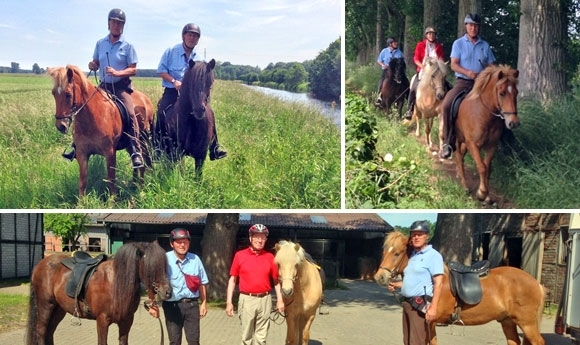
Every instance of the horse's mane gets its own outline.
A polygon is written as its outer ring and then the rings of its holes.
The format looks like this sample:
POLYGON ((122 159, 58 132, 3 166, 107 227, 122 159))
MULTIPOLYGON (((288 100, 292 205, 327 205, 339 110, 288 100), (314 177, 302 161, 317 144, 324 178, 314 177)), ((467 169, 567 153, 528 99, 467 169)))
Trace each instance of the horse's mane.
POLYGON ((305 253, 304 249, 300 246, 298 250, 296 250, 296 243, 290 241, 282 240, 277 243, 277 250, 275 260, 278 263, 290 261, 295 262, 297 265, 303 262, 305 258, 305 253))
POLYGON ((56 67, 47 69, 47 73, 53 78, 54 84, 53 90, 59 88, 63 90, 68 86, 68 78, 67 73, 68 69, 72 69, 73 73, 79 76, 81 80, 81 89, 86 92, 90 83, 89 79, 85 76, 84 72, 77 66, 72 65, 68 65, 65 67, 56 67))
POLYGON ((134 312, 133 307, 131 302, 135 300, 139 295, 140 286, 139 273, 139 262, 144 253, 142 244, 134 243, 130 243, 122 245, 114 256, 114 273, 113 304, 118 307, 119 316, 124 317, 130 313, 134 312))
POLYGON ((467 97, 472 99, 480 96, 487 86, 487 84, 493 80, 493 78, 497 78, 497 72, 502 72, 503 77, 495 82, 500 83, 509 82, 517 86, 518 79, 515 75, 515 71, 510 68, 512 67, 502 64, 498 66, 490 66, 486 68, 479 74, 475 80, 474 86, 470 93, 469 93, 467 97))
POLYGON ((428 57, 423 64, 423 70, 422 68, 423 73, 422 77, 419 83, 422 86, 429 85, 431 78, 435 73, 440 72, 445 76, 447 75, 449 70, 447 64, 443 61, 438 58, 434 57, 428 57))
POLYGON ((405 247, 408 245, 409 238, 404 234, 401 232, 396 230, 388 234, 384 241, 383 248, 387 248, 394 247, 398 248, 405 247))

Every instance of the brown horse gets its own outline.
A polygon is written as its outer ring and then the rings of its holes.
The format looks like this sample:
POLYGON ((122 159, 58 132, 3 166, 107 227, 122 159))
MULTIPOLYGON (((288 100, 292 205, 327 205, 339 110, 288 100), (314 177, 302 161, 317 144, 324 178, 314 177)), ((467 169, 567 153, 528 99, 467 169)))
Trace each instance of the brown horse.
POLYGON ((279 277, 285 308, 287 328, 286 345, 308 345, 310 337, 310 328, 315 317, 318 308, 322 300, 323 286, 320 273, 318 267, 313 263, 307 260, 305 251, 300 245, 289 241, 280 241, 275 245, 276 253, 275 260, 279 268, 279 277))
POLYGON ((392 105, 396 103, 398 111, 399 117, 402 117, 402 110, 404 103, 408 96, 409 90, 409 81, 406 75, 406 65, 403 58, 395 58, 390 60, 388 68, 385 71, 386 75, 381 86, 381 96, 382 102, 381 106, 383 106, 388 114, 392 105))
MULTIPOLYGON (((433 145, 431 137, 431 131, 434 117, 439 117, 439 107, 446 93, 446 77, 449 70, 447 64, 437 58, 429 57, 423 62, 422 77, 417 87, 416 94, 416 103, 411 122, 416 121, 416 130, 415 135, 420 138, 420 120, 425 120, 425 130, 427 149, 430 151, 433 145)), ((441 127, 439 133, 439 142, 441 146, 443 142, 443 131, 441 127)), ((440 128, 443 122, 439 120, 440 128)))
MULTIPOLYGON (((524 335, 523 344, 544 345, 544 340, 539 331, 540 320, 544 305, 544 288, 534 278, 524 271, 513 267, 498 267, 490 270, 488 276, 480 280, 483 294, 480 303, 473 305, 461 305, 461 319, 465 325, 480 325, 495 320, 501 323, 508 345, 520 345, 520 340, 517 327, 521 329, 524 335)), ((403 274, 409 260, 409 256, 413 249, 408 244, 409 238, 397 230, 389 234, 384 241, 382 261, 374 279, 381 285, 385 286, 399 274, 403 274)), ((459 301, 451 293, 448 269, 446 265, 442 290, 437 312, 437 319, 429 325, 431 338, 427 340, 431 345, 437 344, 435 327, 437 323, 448 323, 459 301)))
MULTIPOLYGON (((80 69, 75 66, 69 65, 65 67, 48 68, 48 73, 54 80, 54 86, 52 92, 56 103, 55 126, 62 134, 67 133, 72 123, 73 129, 73 139, 76 146, 76 158, 79 165, 79 178, 78 185, 80 198, 85 194, 88 171, 88 161, 91 155, 96 154, 104 156, 106 161, 108 189, 111 196, 116 194, 115 182, 116 178, 116 151, 127 148, 129 144, 128 136, 123 135, 123 125, 120 113, 115 103, 105 90, 95 87, 80 69)), ((151 166, 148 148, 149 136, 153 127, 154 110, 153 105, 147 96, 135 90, 132 94, 139 130, 143 157, 147 166, 151 166)), ((139 176, 143 179, 144 167, 139 170, 139 176)), ((133 171, 135 178, 137 172, 133 171)))
POLYGON ((519 125, 519 120, 517 114, 517 80, 519 72, 505 65, 487 67, 476 79, 474 87, 459 106, 458 116, 455 122, 456 144, 457 149, 456 158, 457 169, 464 189, 468 190, 463 163, 465 154, 468 150, 475 162, 480 180, 479 186, 476 194, 477 198, 487 203, 491 203, 488 188, 491 169, 491 164, 504 128, 511 130, 519 125), (480 151, 484 153, 483 160, 480 151))
POLYGON ((165 128, 173 146, 167 154, 173 156, 172 150, 177 149, 176 155, 178 159, 184 155, 194 157, 196 173, 200 175, 209 147, 215 136, 215 124, 214 113, 210 105, 210 94, 214 79, 215 60, 213 58, 209 63, 198 61, 190 61, 184 76, 179 98, 165 118, 165 128))
POLYGON ((98 345, 107 345, 108 327, 113 323, 117 323, 119 330, 119 345, 126 345, 134 317, 140 301, 140 283, 147 289, 149 300, 157 302, 171 298, 172 291, 167 274, 167 260, 165 252, 157 243, 152 243, 129 243, 120 247, 112 260, 106 260, 101 263, 90 278, 84 294, 78 297, 78 303, 64 292, 71 270, 63 265, 62 261, 69 256, 65 254, 55 254, 42 259, 33 271, 31 281, 27 336, 27 345, 54 345, 53 335, 58 325, 67 313, 79 318, 93 319, 97 321, 98 345))

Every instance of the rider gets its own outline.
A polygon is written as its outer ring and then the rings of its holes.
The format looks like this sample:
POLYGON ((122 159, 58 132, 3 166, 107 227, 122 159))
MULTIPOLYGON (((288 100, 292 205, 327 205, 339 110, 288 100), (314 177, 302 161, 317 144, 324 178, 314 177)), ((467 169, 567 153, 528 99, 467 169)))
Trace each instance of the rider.
POLYGON ((487 67, 494 64, 495 58, 488 42, 482 39, 479 35, 481 21, 479 15, 470 13, 465 16, 464 22, 466 30, 466 34, 453 42, 451 54, 451 68, 455 73, 457 79, 455 85, 446 95, 442 104, 442 120, 444 124, 444 143, 440 153, 440 157, 445 159, 450 157, 454 148, 450 145, 456 144, 451 140, 451 136, 453 129, 453 119, 451 119, 451 107, 453 102, 457 95, 472 88, 477 75, 487 67))
MULTIPOLYGON (((139 129, 135 114, 133 101, 131 97, 132 89, 132 83, 129 77, 134 76, 137 71, 136 67, 138 59, 133 45, 126 41, 123 35, 123 31, 126 20, 125 12, 120 9, 116 8, 110 11, 108 17, 108 23, 109 35, 97 42, 93 56, 93 60, 89 62, 89 69, 92 71, 100 70, 100 83, 99 87, 113 93, 122 100, 126 107, 130 123, 125 130, 129 138, 130 142, 128 149, 132 161, 133 169, 137 169, 143 167, 143 162, 139 138, 139 129)), ((73 142, 71 152, 67 153, 63 152, 62 156, 70 160, 75 159, 75 146, 73 142)))
POLYGON ((379 81, 378 88, 378 95, 377 99, 375 103, 376 106, 381 106, 382 102, 381 94, 381 90, 382 84, 386 76, 387 69, 389 65, 391 59, 402 58, 404 57, 402 52, 398 48, 398 43, 395 38, 391 37, 387 39, 387 47, 382 50, 379 55, 377 59, 377 63, 382 67, 382 73, 379 81))
POLYGON ((444 52, 443 47, 436 39, 436 31, 434 27, 429 26, 425 29, 424 36, 425 34, 425 39, 417 43, 414 54, 414 62, 416 65, 417 74, 412 79, 408 100, 407 112, 405 114, 405 119, 411 120, 416 99, 416 90, 422 75, 421 71, 423 66, 424 59, 428 57, 435 57, 444 60, 444 52))
MULTIPOLYGON (((167 109, 175 103, 178 97, 182 85, 182 81, 190 60, 197 61, 202 61, 201 57, 198 57, 194 49, 200 39, 201 33, 200 27, 193 23, 187 23, 182 30, 182 42, 166 50, 161 58, 157 71, 158 75, 162 78, 162 85, 164 88, 164 93, 158 103, 156 130, 156 137, 161 138, 167 134, 164 128, 165 116, 167 109)), ((221 148, 219 144, 216 127, 214 122, 214 141, 211 142, 209 150, 210 152, 210 160, 214 160, 223 158, 227 156, 227 152, 221 148)))

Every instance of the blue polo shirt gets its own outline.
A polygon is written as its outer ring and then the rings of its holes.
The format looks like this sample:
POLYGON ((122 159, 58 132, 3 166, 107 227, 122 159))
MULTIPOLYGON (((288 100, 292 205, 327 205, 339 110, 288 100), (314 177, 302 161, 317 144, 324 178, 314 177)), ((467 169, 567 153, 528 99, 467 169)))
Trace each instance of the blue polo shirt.
POLYGON ((412 253, 407 266, 403 271, 404 276, 401 290, 401 294, 406 297, 412 297, 426 295, 433 296, 433 282, 432 277, 440 274, 444 274, 444 266, 443 259, 440 253, 429 245, 421 251, 412 253))
POLYGON ((379 55, 377 59, 377 62, 382 62, 386 65, 388 66, 391 59, 398 58, 402 58, 404 57, 402 52, 397 48, 397 49, 392 50, 388 47, 382 50, 379 55))
POLYGON ((201 284, 208 284, 209 281, 203 265, 200 258, 195 254, 188 252, 184 260, 180 261, 173 250, 166 253, 168 261, 168 273, 171 286, 173 291, 171 298, 167 301, 177 301, 183 298, 199 298, 199 290, 195 293, 189 290, 186 284, 185 279, 177 264, 178 261, 181 266, 181 270, 185 273, 198 276, 201 280, 201 284))
MULTIPOLYGON (((490 47, 489 43, 485 41, 478 36, 478 38, 475 44, 471 43, 466 33, 465 35, 454 41, 452 48, 450 57, 459 59, 459 65, 464 68, 479 73, 488 65, 495 61, 495 57, 490 47)), ((471 79, 461 73, 455 72, 456 77, 467 79, 471 79)))
POLYGON ((121 78, 105 74, 106 67, 110 66, 116 70, 125 70, 129 65, 138 63, 138 60, 136 52, 132 44, 126 41, 123 34, 117 42, 113 43, 110 40, 110 36, 108 35, 104 38, 99 40, 96 45, 93 56, 93 59, 99 60, 99 70, 101 82, 112 83, 118 82, 121 78))
MULTIPOLYGON (((191 52, 189 59, 187 59, 185 50, 181 42, 172 47, 167 49, 162 56, 158 66, 157 73, 169 73, 175 80, 182 81, 190 60, 199 61, 201 60, 197 55, 195 51, 191 52)), ((162 80, 162 87, 173 88, 175 87, 169 82, 162 80)))

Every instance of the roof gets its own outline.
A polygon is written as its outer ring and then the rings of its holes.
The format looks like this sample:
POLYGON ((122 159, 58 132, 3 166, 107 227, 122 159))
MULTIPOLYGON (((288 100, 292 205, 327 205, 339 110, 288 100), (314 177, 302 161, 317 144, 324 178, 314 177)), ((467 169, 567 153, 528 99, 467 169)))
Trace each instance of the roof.
MULTIPOLYGON (((391 231, 393 227, 375 213, 250 213, 240 213, 239 224, 250 226, 251 224, 260 223, 264 224, 271 228, 291 228, 329 230, 349 230, 383 232, 391 231)), ((105 223, 159 224, 184 224, 205 225, 206 217, 206 213, 201 214, 191 213, 111 213, 102 216, 99 220, 105 223)))

